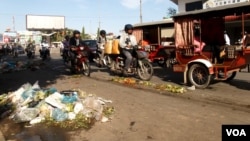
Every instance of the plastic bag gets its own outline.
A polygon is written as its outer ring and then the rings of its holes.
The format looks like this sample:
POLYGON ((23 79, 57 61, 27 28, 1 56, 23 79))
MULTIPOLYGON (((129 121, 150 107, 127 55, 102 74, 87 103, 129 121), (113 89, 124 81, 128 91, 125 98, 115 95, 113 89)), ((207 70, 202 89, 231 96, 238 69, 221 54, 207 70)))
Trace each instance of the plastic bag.
POLYGON ((23 100, 27 99, 29 97, 33 97, 36 91, 39 90, 40 90, 40 86, 38 85, 38 81, 37 81, 32 85, 29 83, 27 83, 22 86, 24 89, 24 91, 21 96, 22 96, 23 100))
POLYGON ((100 120, 102 118, 103 106, 99 100, 95 97, 87 97, 83 102, 83 106, 84 106, 83 110, 83 114, 87 116, 88 117, 92 117, 96 119, 96 120, 100 120))
POLYGON ((62 99, 62 103, 67 103, 65 104, 69 103, 72 103, 77 101, 78 97, 76 92, 72 92, 74 93, 70 95, 64 95, 62 99))
POLYGON ((35 108, 27 108, 25 109, 21 109, 21 110, 16 112, 13 118, 16 122, 25 122, 30 121, 38 116, 39 112, 40 112, 39 109, 35 108))
POLYGON ((55 93, 51 95, 46 98, 45 97, 45 102, 51 105, 60 109, 64 109, 66 107, 65 104, 64 105, 61 101, 63 97, 63 95, 59 94, 61 93, 56 92, 55 93))
POLYGON ((66 121, 64 120, 68 119, 68 114, 61 110, 62 109, 56 108, 52 110, 52 118, 57 121, 66 121))

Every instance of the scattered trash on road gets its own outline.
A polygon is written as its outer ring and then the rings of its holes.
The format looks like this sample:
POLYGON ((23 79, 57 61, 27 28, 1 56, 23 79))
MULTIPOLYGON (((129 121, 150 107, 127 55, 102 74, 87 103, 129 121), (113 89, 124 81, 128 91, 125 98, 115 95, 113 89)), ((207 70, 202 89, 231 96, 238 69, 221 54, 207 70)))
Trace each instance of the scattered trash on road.
POLYGON ((149 81, 145 81, 137 80, 133 78, 118 77, 114 77, 113 79, 112 77, 112 81, 127 85, 134 86, 144 86, 153 88, 157 90, 166 91, 174 93, 183 93, 187 91, 185 88, 180 86, 168 84, 156 84, 149 81))

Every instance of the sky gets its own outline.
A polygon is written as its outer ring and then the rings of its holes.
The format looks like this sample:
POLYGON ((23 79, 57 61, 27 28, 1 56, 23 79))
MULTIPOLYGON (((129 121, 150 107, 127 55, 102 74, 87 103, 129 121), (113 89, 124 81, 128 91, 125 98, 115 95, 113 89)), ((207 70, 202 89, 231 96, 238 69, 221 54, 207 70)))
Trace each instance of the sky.
MULTIPOLYGON (((111 32, 115 34, 119 34, 119 31, 123 29, 125 24, 132 24, 140 23, 140 0, 1 0, 0 7, 0 33, 4 32, 7 28, 14 29, 17 31, 22 31, 26 30, 26 15, 42 15, 65 16, 65 27, 72 29, 76 29, 82 31, 83 26, 85 29, 85 33, 91 34, 95 34, 100 24, 100 29, 105 29, 108 33, 111 32)), ((163 19, 163 17, 167 16, 167 9, 171 7, 177 9, 177 5, 175 5, 172 1, 168 0, 141 0, 142 2, 141 8, 142 14, 142 21, 145 22, 158 21, 163 19)))

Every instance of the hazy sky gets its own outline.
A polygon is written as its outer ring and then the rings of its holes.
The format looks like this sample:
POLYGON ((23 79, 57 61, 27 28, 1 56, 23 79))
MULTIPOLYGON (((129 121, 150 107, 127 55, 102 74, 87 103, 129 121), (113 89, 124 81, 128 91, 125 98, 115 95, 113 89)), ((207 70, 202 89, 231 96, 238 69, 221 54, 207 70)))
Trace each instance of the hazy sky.
MULTIPOLYGON (((26 30, 26 14, 39 15, 54 15, 65 16, 65 27, 72 29, 77 29, 81 31, 82 27, 85 27, 85 32, 90 33, 96 33, 100 20, 100 27, 108 32, 119 33, 119 30, 123 29, 124 25, 128 23, 135 24, 140 22, 140 0, 1 0, 0 7, 0 33, 4 32, 8 28, 14 28, 18 31, 26 30)), ((172 1, 168 0, 142 0, 142 16, 143 22, 157 21, 162 20, 163 17, 167 15, 167 9, 170 7, 177 9, 177 7, 172 1)))

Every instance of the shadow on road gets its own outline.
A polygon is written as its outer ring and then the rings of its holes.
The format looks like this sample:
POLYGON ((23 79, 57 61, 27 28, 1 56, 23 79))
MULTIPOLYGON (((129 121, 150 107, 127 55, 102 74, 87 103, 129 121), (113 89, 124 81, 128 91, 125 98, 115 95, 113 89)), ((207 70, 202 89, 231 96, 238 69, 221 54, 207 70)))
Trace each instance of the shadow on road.
POLYGON ((33 63, 37 65, 37 68, 31 68, 31 66, 29 66, 24 70, 17 71, 13 71, 2 73, 0 75, 0 93, 5 93, 17 90, 21 86, 26 83, 30 83, 33 84, 37 81, 39 82, 39 86, 43 88, 49 85, 56 83, 56 79, 62 77, 60 72, 56 71, 55 71, 50 67, 56 65, 59 60, 41 61, 40 57, 33 60, 30 60, 25 56, 20 56, 20 57, 13 59, 11 58, 5 61, 9 62, 22 61, 20 62, 26 63, 28 62, 32 64, 33 63))

